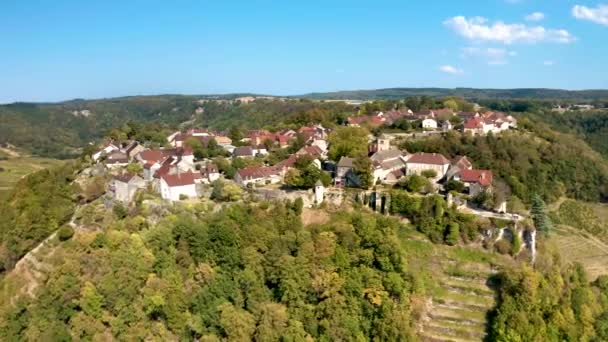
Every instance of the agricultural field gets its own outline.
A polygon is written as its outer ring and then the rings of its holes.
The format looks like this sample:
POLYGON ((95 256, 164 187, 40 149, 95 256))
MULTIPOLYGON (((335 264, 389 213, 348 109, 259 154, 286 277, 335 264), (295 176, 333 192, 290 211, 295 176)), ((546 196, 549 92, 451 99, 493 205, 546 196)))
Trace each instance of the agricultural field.
POLYGON ((13 185, 23 177, 33 172, 56 165, 62 162, 61 160, 28 156, 21 156, 9 155, 0 150, 0 198, 13 187, 13 185))
POLYGON ((549 241, 565 260, 569 262, 577 262, 583 265, 592 281, 602 274, 608 274, 608 204, 588 203, 566 199, 559 202, 559 205, 553 207, 550 216, 554 223, 554 232, 549 241))
POLYGON ((591 234, 566 225, 556 225, 554 229, 554 233, 549 241, 556 249, 560 251, 560 255, 568 262, 577 262, 583 265, 589 276, 589 280, 595 280, 598 276, 608 274, 608 245, 603 242, 591 234))

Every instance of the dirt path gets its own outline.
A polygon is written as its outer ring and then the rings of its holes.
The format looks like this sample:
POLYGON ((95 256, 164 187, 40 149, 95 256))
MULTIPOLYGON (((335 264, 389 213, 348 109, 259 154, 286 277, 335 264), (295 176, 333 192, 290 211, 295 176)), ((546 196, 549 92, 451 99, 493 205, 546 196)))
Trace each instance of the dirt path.
POLYGON ((0 152, 2 152, 12 157, 20 157, 20 154, 18 152, 2 147, 0 147, 0 152))

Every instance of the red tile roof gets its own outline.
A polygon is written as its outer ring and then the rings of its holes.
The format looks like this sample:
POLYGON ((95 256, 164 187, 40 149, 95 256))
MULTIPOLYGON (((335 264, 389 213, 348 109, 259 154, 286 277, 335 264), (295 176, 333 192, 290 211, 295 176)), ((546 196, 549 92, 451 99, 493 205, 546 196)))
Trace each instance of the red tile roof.
POLYGON ((168 174, 164 174, 160 177, 171 187, 191 185, 195 184, 196 175, 192 172, 188 172, 184 173, 168 174))
POLYGON ((416 153, 410 157, 407 161, 407 163, 427 164, 436 165, 441 165, 450 164, 450 161, 446 157, 441 154, 433 153, 416 153))
POLYGON ((492 185, 493 176, 492 171, 488 170, 478 170, 472 169, 474 170, 461 170, 459 173, 461 181, 467 183, 477 183, 485 187, 492 185))
POLYGON ((465 121, 464 126, 465 129, 482 129, 483 127, 483 119, 480 117, 475 117, 465 121))

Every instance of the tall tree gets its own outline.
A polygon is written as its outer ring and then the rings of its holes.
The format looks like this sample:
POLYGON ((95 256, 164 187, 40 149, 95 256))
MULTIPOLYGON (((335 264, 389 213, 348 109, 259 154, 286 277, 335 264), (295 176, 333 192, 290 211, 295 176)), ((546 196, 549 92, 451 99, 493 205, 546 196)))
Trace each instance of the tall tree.
POLYGON ((552 229, 552 223, 546 212, 546 207, 545 203, 542 199, 537 193, 532 196, 531 211, 531 215, 535 225, 536 229, 544 233, 544 234, 548 234, 552 229))

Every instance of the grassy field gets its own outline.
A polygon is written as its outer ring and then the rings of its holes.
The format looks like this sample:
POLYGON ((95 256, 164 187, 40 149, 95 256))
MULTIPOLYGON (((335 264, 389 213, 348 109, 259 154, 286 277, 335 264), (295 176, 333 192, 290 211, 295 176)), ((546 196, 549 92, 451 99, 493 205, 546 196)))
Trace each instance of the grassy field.
POLYGON ((10 190, 17 181, 28 174, 51 166, 57 165, 63 161, 53 159, 23 156, 15 157, 11 156, 6 159, 7 155, 3 158, 0 158, 0 197, 10 190))

